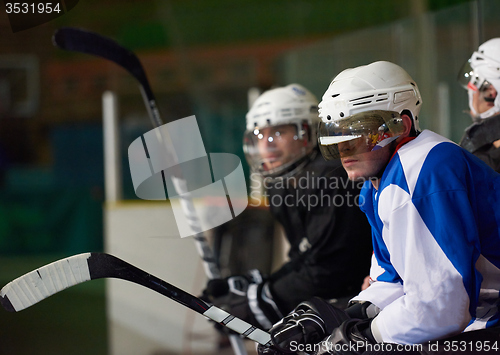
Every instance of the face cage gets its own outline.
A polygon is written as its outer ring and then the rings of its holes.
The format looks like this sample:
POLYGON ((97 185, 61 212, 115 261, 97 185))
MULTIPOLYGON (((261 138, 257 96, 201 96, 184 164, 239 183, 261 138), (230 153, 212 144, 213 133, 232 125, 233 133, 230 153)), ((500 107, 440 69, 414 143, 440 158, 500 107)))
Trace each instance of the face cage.
POLYGON ((261 134, 261 130, 257 127, 252 130, 246 130, 244 134, 243 143, 243 150, 247 161, 252 171, 260 174, 265 177, 271 177, 271 178, 292 176, 296 173, 303 167, 303 163, 307 157, 312 151, 316 142, 311 138, 312 132, 307 124, 303 124, 300 133, 297 134, 298 129, 296 124, 283 124, 285 125, 263 127, 262 131, 267 128, 271 128, 274 135, 273 139, 280 139, 280 127, 287 126, 292 126, 296 129, 296 133, 294 137, 294 141, 302 141, 304 145, 294 153, 286 152, 289 154, 284 154, 271 144, 269 145, 262 145, 259 149, 259 141, 270 137, 261 134), (274 162, 269 162, 269 158, 263 156, 263 146, 265 150, 264 153, 275 154, 274 162), (299 138, 299 134, 303 138, 299 138))
POLYGON ((323 156, 326 160, 331 160, 354 155, 373 151, 384 147, 394 141, 403 133, 405 128, 401 117, 399 113, 391 111, 374 110, 359 113, 337 121, 331 122, 322 122, 319 127, 318 138, 319 148, 323 156))

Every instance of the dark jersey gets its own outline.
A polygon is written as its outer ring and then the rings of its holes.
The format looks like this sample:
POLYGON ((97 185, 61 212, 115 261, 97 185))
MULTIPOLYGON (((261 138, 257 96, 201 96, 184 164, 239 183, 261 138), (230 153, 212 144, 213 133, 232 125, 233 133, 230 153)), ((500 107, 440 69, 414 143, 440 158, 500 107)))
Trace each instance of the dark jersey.
POLYGON ((496 148, 493 144, 493 142, 500 139, 500 115, 495 115, 495 116, 485 119, 468 127, 465 131, 463 136, 460 142, 460 146, 472 153, 482 160, 496 171, 500 173, 500 148, 496 148))
POLYGON ((362 183, 349 181, 346 173, 339 160, 326 161, 317 151, 316 156, 301 173, 291 178, 273 181, 272 186, 267 191, 271 212, 283 227, 287 238, 290 243, 289 260, 280 269, 271 275, 271 291, 281 312, 286 315, 300 302, 315 296, 329 299, 354 296, 359 292, 363 280, 369 273, 372 250, 370 227, 364 214, 359 207, 359 194, 362 183))

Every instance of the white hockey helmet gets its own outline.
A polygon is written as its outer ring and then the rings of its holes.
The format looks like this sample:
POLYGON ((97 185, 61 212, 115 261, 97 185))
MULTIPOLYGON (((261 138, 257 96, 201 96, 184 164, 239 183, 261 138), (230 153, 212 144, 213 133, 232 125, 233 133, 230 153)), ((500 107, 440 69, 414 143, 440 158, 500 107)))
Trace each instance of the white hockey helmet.
POLYGON ((500 38, 494 38, 485 42, 479 46, 478 50, 474 52, 459 72, 459 81, 462 86, 468 90, 469 100, 469 106, 473 119, 484 119, 492 116, 500 112, 500 98, 498 94, 494 100, 494 106, 482 113, 478 113, 473 106, 473 96, 474 92, 486 89, 489 85, 493 85, 496 91, 500 93, 500 38))
POLYGON ((291 84, 286 86, 272 89, 265 92, 257 98, 246 116, 246 130, 244 136, 243 149, 247 160, 252 170, 260 173, 266 177, 284 177, 291 176, 301 169, 307 162, 307 158, 313 150, 317 143, 317 128, 319 121, 317 110, 318 100, 310 91, 298 84, 291 84))
MULTIPOLYGON (((338 143, 348 142, 352 146, 361 144, 369 151, 385 146, 398 137, 405 130, 400 116, 404 113, 412 117, 414 134, 420 131, 418 117, 422 103, 421 95, 415 82, 406 71, 394 63, 383 61, 379 61, 367 65, 345 70, 335 77, 324 94, 319 106, 319 115, 322 121, 319 128, 319 136, 320 150, 326 159, 334 159, 339 157, 338 143)), ((351 148, 352 155, 356 152, 351 148)))

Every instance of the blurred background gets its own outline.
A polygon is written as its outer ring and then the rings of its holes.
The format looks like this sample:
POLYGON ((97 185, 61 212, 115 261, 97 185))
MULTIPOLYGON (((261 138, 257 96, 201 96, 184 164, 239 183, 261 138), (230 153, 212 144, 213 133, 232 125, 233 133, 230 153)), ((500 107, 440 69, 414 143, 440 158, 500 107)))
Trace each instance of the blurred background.
MULTIPOLYGON (((52 46, 51 38, 55 30, 64 26, 82 27, 109 37, 135 52, 143 63, 165 122, 196 115, 207 152, 224 152, 239 155, 248 174, 241 146, 250 88, 262 90, 295 82, 304 85, 320 98, 333 77, 343 69, 387 59, 404 67, 417 82, 423 97, 420 127, 433 130, 457 142, 471 121, 467 113, 467 96, 456 80, 459 70, 479 44, 490 38, 500 36, 500 2, 493 0, 274 0, 81 0, 71 11, 43 25, 13 33, 2 2, 0 11, 0 285, 53 260, 83 252, 107 250, 106 235, 102 102, 103 91, 113 91, 118 99, 121 176, 121 201, 125 205, 136 200, 128 166, 127 149, 131 142, 152 128, 135 79, 123 69, 110 62, 83 54, 65 52, 52 46)), ((111 354, 105 281, 98 280, 74 287, 18 314, 11 314, 0 310, 0 354, 111 354)), ((193 350, 184 339, 181 350, 170 350, 158 342, 155 354, 188 353, 193 350)), ((203 278, 193 271, 197 278, 189 278, 188 285, 204 283, 203 278)), ((153 247, 168 248, 147 240, 153 247)))

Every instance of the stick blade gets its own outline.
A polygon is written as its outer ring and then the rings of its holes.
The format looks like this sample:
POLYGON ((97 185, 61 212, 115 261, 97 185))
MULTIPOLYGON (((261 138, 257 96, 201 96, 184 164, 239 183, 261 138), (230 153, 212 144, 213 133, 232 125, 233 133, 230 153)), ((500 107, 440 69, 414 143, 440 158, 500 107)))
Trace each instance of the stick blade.
POLYGON ((131 51, 123 47, 111 39, 96 33, 84 29, 72 27, 62 27, 55 32, 51 40, 55 46, 64 50, 78 52, 98 56, 111 61, 121 66, 128 71, 142 84, 147 81, 145 73, 141 63, 135 54, 131 51))
POLYGON ((3 287, 0 291, 0 302, 7 311, 13 312, 17 312, 29 307, 54 294, 74 285, 91 280, 89 269, 87 261, 91 256, 92 253, 84 253, 59 260, 28 273, 12 281, 3 287))

